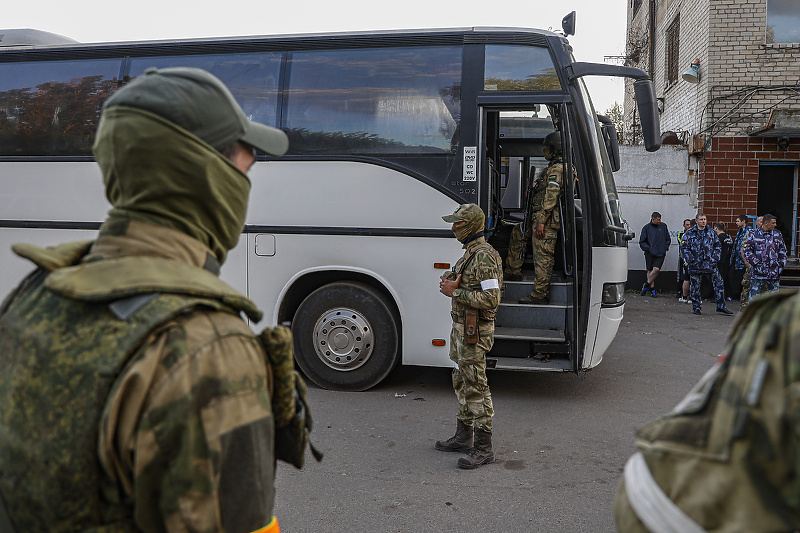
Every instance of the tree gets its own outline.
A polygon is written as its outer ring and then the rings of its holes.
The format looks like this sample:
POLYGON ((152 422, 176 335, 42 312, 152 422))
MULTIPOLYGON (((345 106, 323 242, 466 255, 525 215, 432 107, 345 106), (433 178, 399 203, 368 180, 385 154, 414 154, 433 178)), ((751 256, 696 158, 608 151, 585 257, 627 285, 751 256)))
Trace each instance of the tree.
POLYGON ((621 143, 624 138, 623 134, 624 122, 624 113, 622 108, 619 103, 615 101, 612 107, 606 110, 604 114, 610 119, 616 128, 618 139, 621 143))

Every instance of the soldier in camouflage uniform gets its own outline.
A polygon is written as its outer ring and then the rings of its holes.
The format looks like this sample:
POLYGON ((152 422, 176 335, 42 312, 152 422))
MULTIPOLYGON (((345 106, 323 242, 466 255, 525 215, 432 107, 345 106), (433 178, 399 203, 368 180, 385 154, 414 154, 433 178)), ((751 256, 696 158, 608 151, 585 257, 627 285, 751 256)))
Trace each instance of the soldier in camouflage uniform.
POLYGON ((453 321, 450 339, 450 357, 455 363, 452 379, 459 406, 456 432, 453 437, 435 444, 437 450, 454 452, 463 451, 467 453, 457 463, 460 468, 472 469, 494 461, 491 438, 493 409, 491 396, 486 375, 486 353, 492 349, 494 338, 494 321, 499 303, 503 278, 501 258, 494 248, 485 241, 483 234, 485 216, 476 204, 463 204, 453 214, 442 217, 447 222, 452 222, 454 235, 464 246, 465 251, 450 273, 441 277, 440 292, 451 298, 452 304, 451 314, 453 321), (474 333, 467 316, 476 310, 478 339, 470 339, 470 332, 474 333))
MULTIPOLYGON (((533 231, 529 231, 525 238, 531 237, 534 266, 534 288, 531 294, 520 299, 519 303, 548 303, 550 285, 552 278, 555 246, 561 225, 561 214, 558 206, 563 187, 564 164, 563 166, 560 132, 556 131, 546 136, 544 144, 544 156, 549 162, 548 167, 544 169, 536 179, 533 189, 534 198, 531 205, 530 222, 529 226, 533 231)), ((521 224, 517 224, 512 231, 504 275, 507 280, 520 280, 523 260, 521 256, 523 240, 521 224)))
MULTIPOLYGON (((113 207, 95 242, 73 243, 46 248, 17 244, 13 250, 39 267, 5 300, 0 311, 0 483, 0 530, 21 532, 175 532, 238 533, 279 531, 272 512, 275 469, 272 371, 263 346, 239 315, 240 311, 256 322, 262 317, 255 305, 216 277, 229 249, 237 245, 244 222, 250 186, 246 173, 255 161, 254 147, 278 157, 289 145, 283 132, 248 120, 226 87, 213 75, 198 69, 150 70, 115 93, 105 105, 93 148, 113 207)), ((271 330, 287 344, 287 331, 271 330)))
POLYGON ((800 531, 800 477, 798 473, 800 453, 800 296, 796 293, 772 293, 752 301, 735 322, 723 353, 702 379, 670 413, 638 430, 636 444, 638 452, 629 460, 615 497, 614 512, 619 533, 726 532, 770 533, 800 531))

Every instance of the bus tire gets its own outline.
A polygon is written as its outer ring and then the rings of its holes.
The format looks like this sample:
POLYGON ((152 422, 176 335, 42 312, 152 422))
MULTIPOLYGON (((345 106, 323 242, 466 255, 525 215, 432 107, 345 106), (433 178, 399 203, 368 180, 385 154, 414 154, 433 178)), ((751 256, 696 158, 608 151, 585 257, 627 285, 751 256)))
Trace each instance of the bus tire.
POLYGON ((383 295, 367 284, 356 282, 334 282, 319 288, 306 297, 298 308, 292 323, 296 362, 307 377, 321 387, 332 390, 353 391, 362 391, 373 387, 385 378, 397 364, 400 350, 398 321, 392 308, 383 295))

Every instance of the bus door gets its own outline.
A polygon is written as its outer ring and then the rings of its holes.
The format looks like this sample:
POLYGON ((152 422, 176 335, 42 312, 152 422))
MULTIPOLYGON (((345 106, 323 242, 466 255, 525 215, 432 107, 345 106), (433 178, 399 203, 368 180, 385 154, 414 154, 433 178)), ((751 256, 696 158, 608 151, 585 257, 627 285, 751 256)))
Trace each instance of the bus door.
MULTIPOLYGON (((576 213, 574 180, 565 180, 558 207, 563 222, 557 236, 547 302, 519 303, 520 299, 532 293, 535 283, 535 276, 530 237, 526 241, 522 257, 522 280, 505 280, 496 323, 495 346, 487 359, 490 366, 496 368, 565 371, 579 371, 581 348, 574 340, 579 339, 576 313, 579 284, 576 248, 576 213)), ((481 173, 479 199, 487 215, 487 237, 507 264, 511 255, 520 253, 518 244, 511 242, 515 227, 523 223, 538 180, 550 163, 543 156, 544 139, 550 133, 561 131, 563 153, 572 154, 566 121, 566 107, 563 103, 543 104, 522 106, 483 107, 481 115, 482 125, 478 164, 481 173)), ((534 227, 529 221, 525 224, 530 235, 534 227)), ((574 165, 564 161, 570 173, 574 165)))

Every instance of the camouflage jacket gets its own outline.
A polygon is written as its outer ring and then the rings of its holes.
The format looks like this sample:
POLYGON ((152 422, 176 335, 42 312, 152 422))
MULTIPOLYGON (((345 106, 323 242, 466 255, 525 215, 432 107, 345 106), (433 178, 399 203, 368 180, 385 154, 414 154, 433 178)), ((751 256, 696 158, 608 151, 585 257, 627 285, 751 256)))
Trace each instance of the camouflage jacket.
POLYGON ((730 264, 737 270, 744 270, 746 266, 742 254, 742 246, 749 232, 748 228, 739 228, 734 239, 730 259, 730 264))
POLYGON ((558 208, 559 197, 563 188, 563 183, 564 165, 560 158, 551 162, 549 166, 544 169, 537 180, 533 192, 534 196, 532 204, 532 212, 531 223, 533 228, 540 223, 548 226, 553 229, 560 229, 560 212, 558 208))
POLYGON ((779 279, 781 273, 787 262, 787 250, 781 232, 775 229, 768 232, 760 228, 748 233, 742 248, 744 257, 751 266, 751 279, 779 279))
MULTIPOLYGON (((670 500, 706 531, 764 533, 800 530, 800 349, 797 332, 800 321, 800 294, 773 293, 754 301, 736 318, 725 351, 702 379, 670 413, 638 429, 636 444, 657 484, 670 500)), ((627 533, 646 532, 630 505, 627 485, 623 482, 618 490, 614 511, 618 531, 627 533)))
POLYGON ((689 268, 690 273, 707 273, 715 271, 721 255, 721 246, 718 236, 708 224, 702 232, 697 226, 691 228, 684 233, 683 241, 680 247, 680 251, 689 268))
POLYGON ((3 367, 21 369, 0 380, 0 470, 0 489, 19 531, 77 531, 102 527, 104 532, 164 531, 249 532, 265 526, 271 519, 274 481, 273 424, 270 402, 271 377, 262 347, 238 314, 241 310, 257 321, 260 311, 202 266, 214 265, 204 244, 174 230, 134 222, 124 228, 106 228, 81 264, 70 267, 81 255, 64 246, 54 250, 14 249, 42 266, 13 296, 0 320, 3 367))
POLYGON ((480 318, 484 320, 494 320, 500 300, 501 289, 503 281, 503 270, 502 261, 496 250, 487 243, 482 236, 469 242, 464 246, 465 250, 464 254, 455 265, 451 274, 454 280, 460 272, 462 277, 458 287, 454 292, 452 298, 452 312, 455 316, 463 317, 465 307, 478 309, 480 318))

